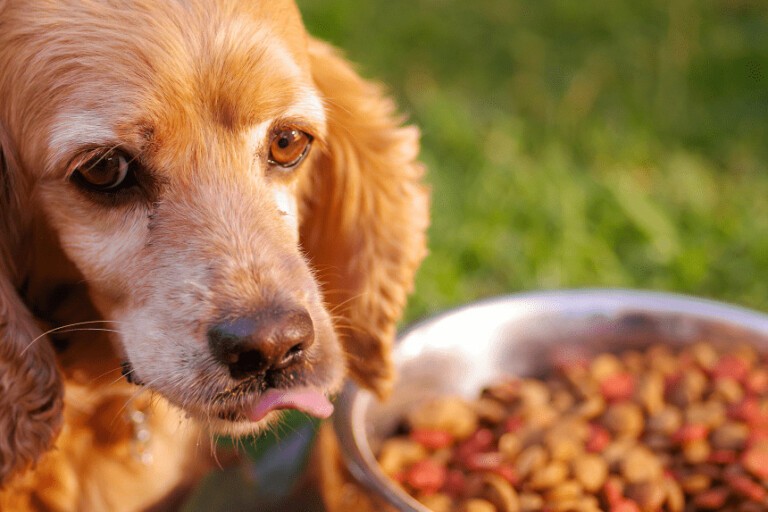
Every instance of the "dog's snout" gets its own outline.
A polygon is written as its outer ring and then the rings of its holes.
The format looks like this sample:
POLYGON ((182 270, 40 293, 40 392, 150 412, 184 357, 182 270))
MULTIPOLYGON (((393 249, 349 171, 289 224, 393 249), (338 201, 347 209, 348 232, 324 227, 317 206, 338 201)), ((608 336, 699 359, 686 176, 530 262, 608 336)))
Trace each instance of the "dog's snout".
POLYGON ((305 309, 299 310, 271 310, 252 316, 239 318, 214 325, 208 331, 208 342, 213 355, 218 361, 227 366, 233 378, 242 379, 264 373, 271 370, 282 370, 298 364, 304 360, 306 350, 314 342, 314 328, 311 318, 305 309))

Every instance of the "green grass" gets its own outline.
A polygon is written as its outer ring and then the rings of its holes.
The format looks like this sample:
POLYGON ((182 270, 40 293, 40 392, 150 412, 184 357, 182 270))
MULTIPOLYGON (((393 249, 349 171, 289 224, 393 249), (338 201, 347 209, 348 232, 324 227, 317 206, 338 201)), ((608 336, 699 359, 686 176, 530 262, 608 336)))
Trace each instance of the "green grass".
POLYGON ((433 192, 431 253, 421 269, 407 315, 409 321, 447 307, 486 296, 525 290, 566 287, 613 286, 658 289, 707 296, 768 311, 768 10, 763 0, 648 0, 644 1, 502 0, 298 0, 310 32, 340 46, 366 76, 386 83, 411 121, 423 129, 423 154, 433 192))

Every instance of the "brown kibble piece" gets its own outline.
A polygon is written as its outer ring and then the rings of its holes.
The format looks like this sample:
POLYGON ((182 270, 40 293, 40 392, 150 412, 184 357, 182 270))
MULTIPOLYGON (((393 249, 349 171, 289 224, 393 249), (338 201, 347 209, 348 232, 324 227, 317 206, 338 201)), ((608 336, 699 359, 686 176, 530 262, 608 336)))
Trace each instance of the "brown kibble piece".
POLYGON ((486 500, 482 499, 472 498, 467 500, 462 503, 459 509, 460 512, 498 512, 495 506, 491 503, 486 500))
POLYGON ((531 475, 528 482, 531 489, 536 490, 550 489, 564 481, 568 475, 568 467, 564 462, 555 460, 534 471, 531 475))
POLYGON ((478 419, 471 405, 461 398, 455 397, 443 397, 432 401, 428 402, 421 407, 410 412, 408 416, 408 422, 413 429, 428 429, 444 431, 450 433, 455 439, 465 439, 477 429, 478 419))
POLYGON ((628 451, 621 463, 621 472, 627 482, 632 483, 637 483, 655 481, 660 479, 663 473, 663 468, 658 458, 653 452, 642 446, 636 446, 628 451))
POLYGON ((452 499, 448 495, 441 493, 434 493, 434 494, 419 496, 418 499, 421 503, 433 512, 452 512, 454 504, 452 499))
POLYGON ((642 411, 638 405, 630 402, 623 402, 614 404, 608 407, 603 417, 603 423, 607 429, 617 437, 637 438, 642 432, 644 427, 644 423, 642 411))
POLYGON ((590 492, 596 492, 603 486, 608 474, 608 465, 602 457, 592 454, 586 454, 572 461, 572 472, 574 476, 584 489, 590 492))
POLYGON ((419 443, 407 439, 397 438, 386 440, 383 444, 378 457, 379 464, 386 475, 392 476, 402 471, 405 467, 426 457, 427 453, 426 449, 419 443))
POLYGON ((495 474, 487 474, 484 479, 484 496, 489 502, 493 504, 498 512, 519 512, 520 508, 519 499, 517 493, 507 480, 495 474))

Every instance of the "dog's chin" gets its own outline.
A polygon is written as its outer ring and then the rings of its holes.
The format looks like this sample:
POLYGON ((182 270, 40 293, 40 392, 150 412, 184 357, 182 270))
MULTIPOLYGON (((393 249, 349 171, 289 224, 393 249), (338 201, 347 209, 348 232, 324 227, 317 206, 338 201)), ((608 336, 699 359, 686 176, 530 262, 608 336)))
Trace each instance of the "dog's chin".
POLYGON ((232 420, 217 418, 206 418, 205 421, 208 428, 212 434, 234 437, 238 437, 253 436, 270 429, 271 426, 279 422, 284 411, 273 411, 257 422, 251 421, 246 418, 232 420))

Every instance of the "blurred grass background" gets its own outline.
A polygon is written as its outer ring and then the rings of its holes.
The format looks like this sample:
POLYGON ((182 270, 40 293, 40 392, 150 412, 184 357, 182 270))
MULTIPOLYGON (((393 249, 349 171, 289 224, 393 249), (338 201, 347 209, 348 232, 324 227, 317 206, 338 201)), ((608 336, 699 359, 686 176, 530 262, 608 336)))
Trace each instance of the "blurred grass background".
POLYGON ((424 160, 433 192, 431 251, 420 272, 405 321, 481 297, 524 290, 569 287, 612 286, 658 289, 701 295, 768 311, 768 4, 763 0, 578 0, 297 0, 310 32, 341 47, 363 75, 386 83, 411 121, 422 128, 424 160))

